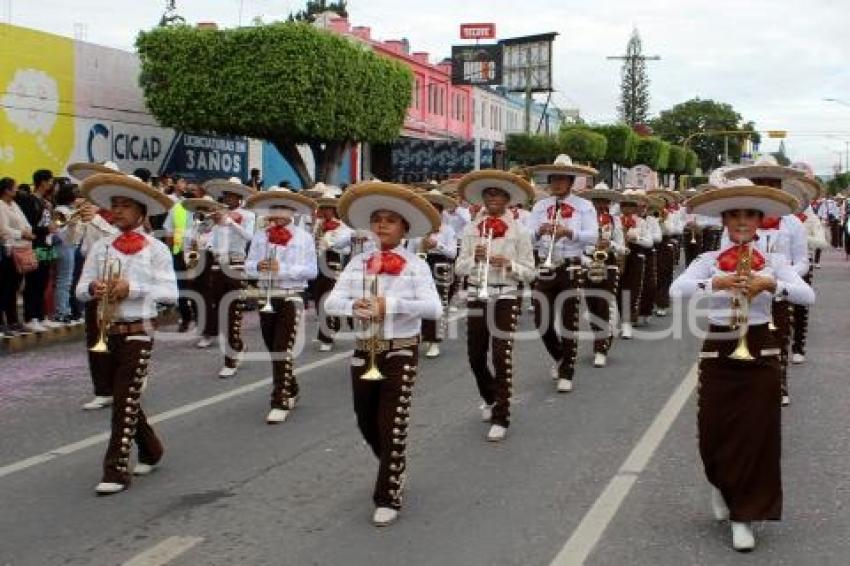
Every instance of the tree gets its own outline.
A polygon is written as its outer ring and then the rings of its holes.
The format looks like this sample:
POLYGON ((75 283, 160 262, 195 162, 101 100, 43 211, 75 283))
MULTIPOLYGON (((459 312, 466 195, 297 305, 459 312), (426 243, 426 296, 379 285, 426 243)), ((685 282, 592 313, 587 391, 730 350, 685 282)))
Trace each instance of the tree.
POLYGON ((646 69, 646 62, 642 55, 642 43, 638 32, 635 28, 627 45, 625 60, 621 72, 621 103, 618 109, 622 121, 631 126, 646 122, 649 114, 649 91, 650 81, 646 69))
POLYGON ((636 157, 638 143, 639 139, 631 127, 623 124, 617 124, 615 125, 601 125, 593 127, 593 130, 605 137, 607 141, 606 148, 605 162, 627 166, 633 165, 636 157))
POLYGON ((784 166, 790 166, 791 162, 787 155, 785 146, 784 141, 781 141, 779 147, 777 151, 770 154, 776 159, 778 164, 784 166))
POLYGON ((289 14, 287 21, 292 22, 302 22, 311 23, 315 20, 317 16, 324 12, 331 11, 336 13, 343 17, 348 17, 347 4, 346 0, 331 1, 323 0, 308 0, 305 9, 289 14))
POLYGON ((639 139, 636 160, 636 164, 645 165, 656 171, 660 170, 660 166, 662 159, 665 159, 663 141, 656 137, 644 137, 639 139))
MULTIPOLYGON (((755 128, 752 122, 742 124, 740 115, 729 104, 695 98, 661 112, 658 117, 649 122, 656 136, 666 141, 691 148, 697 153, 700 165, 704 171, 709 171, 723 164, 724 144, 723 135, 699 135, 722 131, 751 131, 755 128)), ((745 137, 730 135, 728 139, 730 160, 739 162, 742 149, 742 141, 745 137)), ((757 142, 757 133, 752 133, 750 138, 757 142)))
POLYGON ((601 161, 605 158, 607 146, 607 140, 605 136, 595 132, 585 127, 566 126, 561 129, 559 136, 559 144, 561 152, 569 155, 574 162, 591 163, 597 163, 601 161))
POLYGON ((556 136, 527 134, 508 134, 506 141, 507 158, 510 162, 529 165, 552 163, 561 151, 559 140, 556 136))
POLYGON ((670 147, 667 168, 667 172, 678 174, 686 172, 687 160, 687 152, 684 147, 676 145, 671 145, 670 147))
POLYGON ((387 143, 398 137, 411 99, 413 77, 406 67, 341 36, 303 24, 278 23, 270 25, 222 30, 202 30, 186 26, 158 28, 139 34, 136 43, 141 63, 140 81, 148 108, 162 125, 180 130, 245 136, 269 140, 295 169, 305 187, 311 186, 313 180, 297 147, 300 143, 309 146, 316 164, 316 180, 332 181, 346 151, 358 142, 387 143))

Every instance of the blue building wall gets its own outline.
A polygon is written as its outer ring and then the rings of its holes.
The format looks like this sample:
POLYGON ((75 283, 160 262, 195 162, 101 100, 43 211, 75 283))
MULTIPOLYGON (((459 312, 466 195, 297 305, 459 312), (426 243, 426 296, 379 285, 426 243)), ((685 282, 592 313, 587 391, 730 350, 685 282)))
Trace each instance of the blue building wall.
MULTIPOLYGON (((265 188, 276 186, 282 181, 289 181, 290 187, 296 190, 304 189, 294 169, 270 142, 262 142, 262 160, 263 166, 262 176, 265 188)), ((350 155, 346 155, 336 180, 332 180, 331 185, 352 184, 352 172, 350 155)))

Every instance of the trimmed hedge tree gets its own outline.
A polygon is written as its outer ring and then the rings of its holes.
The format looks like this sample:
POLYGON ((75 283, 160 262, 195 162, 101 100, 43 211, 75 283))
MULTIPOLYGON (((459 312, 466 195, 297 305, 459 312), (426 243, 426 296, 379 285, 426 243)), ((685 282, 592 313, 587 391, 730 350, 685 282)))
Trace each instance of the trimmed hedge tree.
POLYGON ((560 130, 559 138, 560 146, 562 153, 569 155, 574 162, 591 163, 598 163, 605 159, 608 141, 605 136, 586 128, 578 127, 567 127, 560 130))
POLYGON ((411 99, 412 75, 405 66, 376 54, 355 41, 304 24, 278 23, 269 25, 222 30, 202 30, 187 26, 163 27, 140 33, 135 42, 141 62, 140 81, 148 108, 162 125, 180 130, 244 136, 265 139, 272 143, 295 169, 305 188, 314 183, 296 145, 305 144, 311 148, 316 165, 316 181, 329 181, 335 176, 345 152, 358 142, 387 143, 398 137, 411 99))
POLYGON ((630 127, 620 124, 618 125, 608 125, 596 126, 592 128, 595 132, 604 136, 607 141, 605 158, 603 160, 606 162, 629 166, 633 165, 636 158, 637 147, 639 138, 630 127))
POLYGON ((557 137, 547 135, 509 134, 506 139, 506 148, 509 161, 512 161, 526 165, 534 165, 539 164, 552 163, 557 156, 561 151, 559 141, 557 137))

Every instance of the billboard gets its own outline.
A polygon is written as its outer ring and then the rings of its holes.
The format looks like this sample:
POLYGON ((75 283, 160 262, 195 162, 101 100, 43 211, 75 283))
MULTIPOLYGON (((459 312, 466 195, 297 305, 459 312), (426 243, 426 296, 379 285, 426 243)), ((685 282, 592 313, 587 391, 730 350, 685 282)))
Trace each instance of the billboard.
POLYGON ((461 24, 460 29, 460 35, 461 39, 481 40, 482 39, 496 39, 496 27, 494 23, 478 23, 476 24, 461 24))
POLYGON ((502 72, 502 47, 498 44, 482 45, 452 46, 452 85, 501 85, 503 77, 502 72))
POLYGON ((503 85, 510 91, 525 91, 528 87, 533 92, 547 92, 552 90, 552 46, 556 33, 544 34, 503 40, 499 42, 503 51, 503 85))

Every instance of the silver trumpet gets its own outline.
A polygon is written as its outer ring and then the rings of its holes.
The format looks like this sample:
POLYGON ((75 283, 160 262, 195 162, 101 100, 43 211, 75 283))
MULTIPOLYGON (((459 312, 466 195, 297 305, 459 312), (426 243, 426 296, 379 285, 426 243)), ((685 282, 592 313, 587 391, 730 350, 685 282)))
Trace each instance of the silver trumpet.
MULTIPOLYGON (((274 313, 275 311, 271 302, 272 296, 272 289, 275 276, 275 272, 269 269, 267 272, 267 283, 265 303, 263 307, 260 310, 261 313, 274 313)), ((265 259, 267 265, 276 258, 275 249, 275 245, 269 243, 267 246, 267 251, 265 259)))
POLYGON ((540 268, 546 271, 550 271, 554 269, 554 250, 556 241, 555 232, 557 225, 557 221, 559 206, 559 200, 556 199, 552 215, 548 220, 552 226, 552 232, 549 246, 546 258, 540 268))
MULTIPOLYGON (((369 358, 369 362, 367 370, 359 378, 366 381, 380 381, 386 379, 377 366, 377 352, 381 323, 372 316, 367 323, 369 337, 366 339, 369 358)), ((378 279, 378 275, 369 276, 367 267, 369 263, 365 257, 363 260, 363 297, 368 298, 374 301, 379 296, 378 279)))
POLYGON ((478 283, 479 287, 478 291, 477 298, 484 301, 489 300, 489 280, 490 262, 493 234, 492 229, 487 229, 485 237, 485 257, 483 261, 479 262, 478 267, 479 271, 478 276, 478 283))

